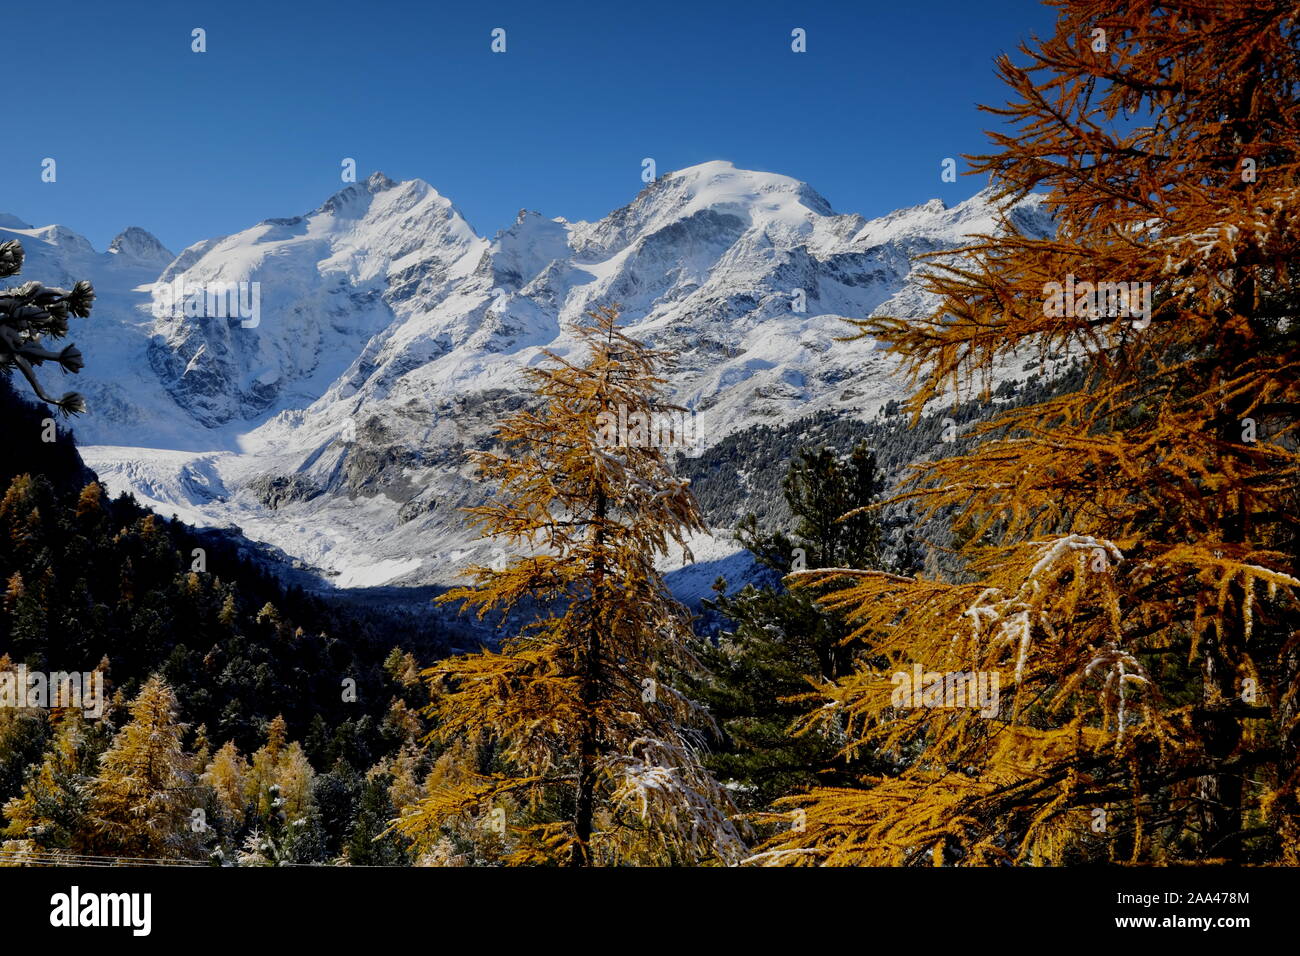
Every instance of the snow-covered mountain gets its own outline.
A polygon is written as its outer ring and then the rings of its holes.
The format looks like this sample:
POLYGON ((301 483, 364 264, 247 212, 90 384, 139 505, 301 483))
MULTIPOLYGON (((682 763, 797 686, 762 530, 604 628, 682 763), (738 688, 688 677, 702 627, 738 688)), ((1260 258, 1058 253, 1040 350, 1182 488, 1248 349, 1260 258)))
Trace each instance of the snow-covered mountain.
MULTIPOLYGON (((917 314, 929 305, 916 283, 913 255, 956 247, 970 234, 996 231, 998 220, 985 192, 949 209, 939 199, 874 220, 837 213, 808 184, 713 161, 662 177, 598 222, 571 222, 526 211, 491 241, 476 235, 450 202, 420 180, 396 183, 379 174, 349 186, 303 217, 268 220, 240 233, 192 245, 173 260, 143 229, 127 229, 103 255, 62 226, 36 229, 0 216, 0 239, 22 238, 29 257, 23 277, 55 283, 90 277, 100 295, 93 317, 73 330, 88 359, 79 384, 91 407, 76 428, 88 461, 110 484, 198 523, 233 523, 347 585, 447 581, 464 562, 485 557, 457 509, 483 495, 465 461, 465 450, 487 444, 500 411, 520 401, 518 372, 549 348, 563 355, 575 349, 565 324, 598 304, 619 302, 634 334, 679 353, 672 381, 679 402, 697 410, 697 430, 707 446, 736 430, 829 409, 867 417, 904 390, 889 361, 869 340, 841 343, 846 319, 881 312, 917 314), (165 289, 255 282, 260 288, 260 321, 189 316, 158 307, 165 289)), ((1033 196, 1009 213, 1019 230, 1046 236, 1052 222, 1033 196)), ((727 549, 720 544, 701 553, 716 559, 727 549)))
POLYGON ((237 420, 248 421, 273 408, 308 404, 354 362, 370 340, 394 323, 431 308, 454 282, 465 279, 486 247, 450 203, 422 181, 398 184, 377 173, 362 184, 350 185, 307 216, 268 220, 240 233, 190 246, 162 272, 158 282, 167 287, 178 280, 195 289, 214 283, 259 282, 260 313, 268 319, 253 326, 164 314, 153 326, 150 361, 169 393, 203 425, 211 427, 237 420))

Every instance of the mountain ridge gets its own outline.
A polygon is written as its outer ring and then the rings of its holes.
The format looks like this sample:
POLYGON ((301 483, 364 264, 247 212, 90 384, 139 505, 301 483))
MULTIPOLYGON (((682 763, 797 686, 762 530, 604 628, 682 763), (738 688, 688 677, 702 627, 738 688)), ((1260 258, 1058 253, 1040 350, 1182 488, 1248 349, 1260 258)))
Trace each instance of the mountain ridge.
MULTIPOLYGON (((680 360, 671 380, 675 400, 695 410, 706 447, 743 428, 822 412, 866 417, 903 392, 889 360, 870 341, 842 342, 846 320, 882 311, 917 316, 933 305, 917 283, 915 255, 957 247, 967 235, 1000 228, 989 189, 950 207, 937 199, 869 220, 856 213, 839 213, 806 182, 714 161, 663 175, 600 220, 572 222, 525 209, 491 239, 477 235, 452 202, 423 180, 395 181, 379 172, 339 190, 310 212, 190 245, 150 278, 147 257, 96 252, 63 227, 23 231, 40 246, 23 277, 87 268, 101 295, 84 349, 90 415, 78 422, 88 460, 111 485, 200 524, 235 524, 346 585, 443 582, 491 549, 466 529, 458 508, 482 498, 465 453, 490 443, 495 419, 522 400, 518 372, 550 351, 576 354, 567 326, 595 305, 618 301, 632 334, 674 351, 680 360), (177 281, 199 288, 211 283, 259 283, 262 319, 253 329, 232 321, 159 313, 160 285, 177 281)), ((1052 225, 1037 196, 1007 210, 1015 228, 1046 235, 1052 225)), ((132 232, 121 246, 143 250, 149 244, 132 232)))

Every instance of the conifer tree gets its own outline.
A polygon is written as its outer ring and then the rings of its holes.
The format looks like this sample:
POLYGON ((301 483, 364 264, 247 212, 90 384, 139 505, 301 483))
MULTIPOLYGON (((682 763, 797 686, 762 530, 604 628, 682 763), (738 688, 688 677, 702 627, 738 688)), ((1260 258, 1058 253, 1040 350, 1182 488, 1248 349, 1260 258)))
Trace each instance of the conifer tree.
POLYGON ((424 790, 417 776, 417 768, 421 763, 421 754, 419 748, 413 743, 405 744, 391 763, 391 783, 388 796, 396 810, 400 811, 416 802, 424 796, 424 790))
POLYGON ((89 482, 82 490, 79 495, 75 510, 75 516, 79 525, 88 529, 92 529, 98 526, 105 516, 105 502, 102 486, 97 482, 89 482))
MULTIPOLYGON (((91 283, 81 280, 71 290, 49 287, 34 281, 0 291, 0 374, 9 375, 15 367, 26 379, 38 398, 54 406, 64 416, 79 414, 85 410, 84 400, 78 393, 69 392, 56 400, 45 392, 35 374, 35 368, 46 362, 55 362, 64 372, 79 373, 84 366, 81 352, 72 343, 55 352, 44 347, 43 337, 56 340, 67 336, 69 317, 88 317, 95 297, 91 283)), ((21 245, 16 239, 0 243, 0 278, 12 277, 21 271, 24 255, 21 245)))
POLYGON ((3 832, 6 836, 30 841, 32 846, 48 849, 82 850, 85 845, 89 790, 97 769, 98 760, 105 747, 102 731, 85 720, 80 710, 71 707, 59 715, 53 738, 41 762, 34 767, 20 793, 2 808, 9 824, 3 832))
MULTIPOLYGON (((31 767, 40 763, 51 735, 50 728, 44 715, 13 708, 0 708, 0 801, 7 802, 20 794, 31 767)), ((0 675, 14 670, 15 666, 7 653, 0 653, 0 675)))
POLYGON ((990 379, 1000 360, 1035 349, 1085 355, 1087 379, 1081 388, 976 425, 974 449, 921 467, 903 497, 932 512, 947 509, 968 532, 962 575, 941 579, 863 572, 801 575, 805 582, 839 584, 825 605, 845 611, 875 664, 820 689, 805 727, 843 716, 853 730, 847 749, 880 748, 908 760, 902 773, 814 791, 788 804, 806 812, 806 826, 773 839, 756 860, 831 864, 1227 860, 1297 862, 1297 657, 1290 629, 1297 613, 1295 404, 1300 400, 1297 264, 1300 259, 1300 23, 1293 0, 1220 0, 1212 5, 1056 0, 1056 33, 997 63, 1014 99, 995 113, 1013 124, 973 166, 992 175, 1005 203, 1041 189, 1059 228, 1053 239, 1029 239, 1007 221, 1005 235, 977 238, 955 262, 932 261, 928 283, 940 303, 928 320, 864 320, 863 331, 886 342, 916 378, 912 414, 990 379), (899 692, 915 665, 927 673, 997 675, 1001 694, 993 716, 959 704, 955 686, 927 679, 921 694, 899 692))
POLYGON ((264 817, 281 812, 289 822, 305 817, 309 811, 311 787, 314 773, 299 743, 289 741, 286 721, 282 715, 278 715, 267 725, 267 743, 254 754, 250 766, 244 775, 245 796, 256 809, 257 816, 264 817))
POLYGON ((233 741, 227 741, 217 752, 205 768, 200 778, 203 783, 214 791, 222 818, 223 829, 232 832, 239 830, 243 824, 248 805, 245 780, 248 769, 247 761, 242 757, 233 741))
POLYGON ((392 777, 386 772, 378 772, 368 776, 363 785, 357 810, 344 851, 346 863, 356 866, 400 866, 410 864, 405 849, 406 841, 401 835, 394 833, 388 825, 396 810, 391 798, 392 777))
POLYGON ((322 825, 329 838, 327 854, 336 856, 343 851, 348 834, 356 819, 361 792, 365 783, 365 777, 357 772, 344 758, 338 758, 329 771, 317 775, 313 782, 312 803, 320 817, 322 825))
POLYGON ((532 552, 500 568, 472 567, 473 585, 450 590, 441 600, 462 602, 482 615, 514 609, 528 610, 533 620, 496 650, 447 659, 426 672, 433 690, 434 741, 483 743, 494 756, 409 808, 396 824, 426 851, 440 843, 443 825, 472 820, 506 843, 510 863, 563 862, 578 865, 735 859, 744 847, 725 793, 700 764, 702 713, 673 685, 674 674, 695 668, 689 615, 669 594, 654 560, 704 526, 686 483, 672 475, 662 446, 610 428, 616 422, 638 423, 643 438, 666 413, 681 412, 665 402, 662 372, 670 356, 621 333, 615 308, 599 308, 572 331, 587 354, 581 365, 548 351, 549 365, 527 369, 538 403, 507 418, 497 432, 502 447, 476 456, 483 478, 500 483, 498 497, 470 511, 488 536, 532 552))
POLYGON ((289 744, 282 755, 277 768, 276 780, 279 785, 286 813, 291 820, 301 819, 309 814, 311 807, 311 794, 312 784, 315 774, 303 751, 301 744, 295 741, 289 744))
POLYGON ((158 676, 150 677, 129 707, 130 720, 116 735, 102 759, 98 773, 91 786, 90 810, 96 845, 112 855, 158 858, 189 857, 197 853, 197 842, 188 824, 196 800, 191 760, 182 747, 184 728, 177 720, 177 702, 171 687, 158 676))
MULTIPOLYGON (((842 616, 819 607, 813 588, 787 589, 776 580, 761 586, 749 585, 733 595, 724 592, 705 606, 723 615, 725 631, 703 657, 708 668, 697 692, 723 726, 726 741, 712 753, 709 765, 721 779, 739 784, 747 809, 769 807, 774 799, 821 783, 849 782, 853 764, 839 755, 843 732, 836 726, 823 733, 791 734, 791 727, 805 710, 802 698, 814 682, 830 681, 851 672, 854 650, 844 642, 850 631, 842 616)), ((816 567, 882 568, 887 560, 882 551, 878 501, 883 491, 883 478, 868 447, 861 442, 843 459, 829 448, 805 448, 796 456, 782 482, 784 497, 795 522, 791 533, 762 534, 753 515, 742 521, 736 537, 768 572, 782 577, 792 569, 816 567)))

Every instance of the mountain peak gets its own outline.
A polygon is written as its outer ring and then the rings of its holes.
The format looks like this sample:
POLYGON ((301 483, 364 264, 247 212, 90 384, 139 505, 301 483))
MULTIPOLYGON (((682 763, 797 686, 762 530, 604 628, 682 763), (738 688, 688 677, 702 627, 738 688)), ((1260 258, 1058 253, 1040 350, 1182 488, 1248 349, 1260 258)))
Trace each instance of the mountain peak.
POLYGON ((669 175, 693 179, 702 177, 744 173, 746 171, 738 169, 731 160, 711 160, 685 167, 675 171, 669 175))
POLYGON ((789 197, 810 211, 820 215, 835 215, 829 202, 805 182, 786 175, 739 168, 729 160, 713 160, 678 170, 663 178, 680 185, 690 198, 692 206, 713 206, 765 204, 773 207, 782 202, 782 197, 789 197))
POLYGON ((346 216, 358 216, 363 214, 373 196, 397 187, 399 184, 380 171, 375 171, 363 181, 350 183, 329 197, 315 212, 320 213, 331 213, 346 216))
POLYGON ((1012 215, 1023 230, 1035 234, 1050 234, 1053 230, 1050 218, 1040 211, 1041 197, 1034 194, 1012 204, 993 202, 998 190, 990 186, 951 207, 941 199, 935 198, 920 204, 901 208, 865 223, 854 238, 856 244, 874 247, 892 241, 920 241, 952 246, 962 245, 975 235, 995 233, 1000 227, 1003 214, 1012 215))
POLYGON ((62 225, 54 224, 33 229, 35 237, 55 246, 65 249, 91 255, 95 255, 95 250, 89 241, 83 236, 62 225))
POLYGON ((397 182, 380 171, 376 171, 363 181, 351 183, 328 198, 315 212, 331 214, 344 218, 359 218, 365 215, 373 200, 382 194, 393 191, 397 202, 407 201, 417 202, 431 195, 441 205, 454 209, 451 203, 429 184, 418 178, 397 182))
POLYGON ((131 260, 145 263, 165 265, 173 260, 174 256, 154 235, 139 226, 129 226, 115 237, 110 243, 107 252, 131 260))

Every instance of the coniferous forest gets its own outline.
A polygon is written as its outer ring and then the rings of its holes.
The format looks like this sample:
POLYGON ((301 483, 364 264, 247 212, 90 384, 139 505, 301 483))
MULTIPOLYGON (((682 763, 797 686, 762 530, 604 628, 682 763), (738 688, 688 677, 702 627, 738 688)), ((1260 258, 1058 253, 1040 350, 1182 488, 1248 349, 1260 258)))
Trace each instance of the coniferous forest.
MULTIPOLYGON (((264 221, 251 248, 268 248, 264 314, 233 313, 200 341, 192 315, 158 319, 134 376, 179 374, 169 393, 204 429, 257 420, 278 460, 250 478, 219 463, 254 446, 231 438, 173 497, 145 455, 121 468, 108 422, 130 422, 123 390, 47 393, 54 376, 91 376, 112 351, 104 334, 68 341, 119 306, 110 268, 84 252, 60 260, 64 234, 0 217, 0 416, 0 867, 375 868, 802 867, 1232 873, 1300 865, 1300 453, 1295 422, 1300 402, 1300 6, 1290 0, 1049 0, 1048 28, 992 61, 1002 98, 981 107, 988 145, 962 159, 988 215, 952 244, 907 224, 949 212, 943 203, 807 229, 798 255, 784 255, 778 219, 748 234, 761 206, 786 202, 777 176, 738 198, 717 199, 735 171, 654 175, 633 203, 600 224, 528 218, 479 246, 439 218, 438 236, 464 258, 418 262, 405 232, 427 194, 375 174, 305 218, 264 221), (480 311, 440 326, 441 304, 393 331, 374 326, 335 384, 292 406, 265 369, 277 320, 292 322, 294 349, 342 333, 346 308, 402 310, 417 295, 469 296, 482 283, 480 311), (272 282, 300 238, 347 227, 389 202, 387 291, 301 294, 272 282), (808 321, 780 284, 708 291, 755 248, 784 275, 825 267, 812 296, 824 379, 746 355, 755 328, 808 321), (402 377, 472 347, 448 382, 507 355, 518 374, 445 404, 402 377), (907 293, 854 313, 845 295, 894 268, 907 293), (357 513, 376 526, 365 568, 328 565, 355 534, 357 513), (640 262, 575 307, 566 282, 640 262), (318 423, 335 401, 356 406, 340 438, 318 423), (744 393, 721 370, 739 355, 759 386, 744 393), (907 227, 921 237, 889 248, 863 237, 907 227), (720 248, 729 264, 697 282, 692 269, 720 248), (648 307, 650 272, 679 283, 648 307), (295 428, 311 435, 310 454, 290 457, 295 428), (848 236, 861 247, 817 257, 848 236)), ((157 260, 167 283, 227 246, 207 241, 157 260)), ((139 269, 154 249, 136 235, 113 244, 114 268, 139 269)), ((329 238, 333 264, 363 275, 378 255, 329 238)), ((821 217, 830 205, 801 185, 792 195, 821 217)), ((1108 883, 1103 921, 1130 912, 1108 883)))

